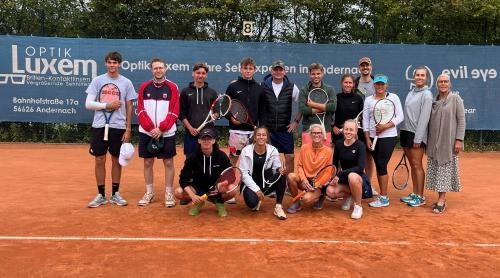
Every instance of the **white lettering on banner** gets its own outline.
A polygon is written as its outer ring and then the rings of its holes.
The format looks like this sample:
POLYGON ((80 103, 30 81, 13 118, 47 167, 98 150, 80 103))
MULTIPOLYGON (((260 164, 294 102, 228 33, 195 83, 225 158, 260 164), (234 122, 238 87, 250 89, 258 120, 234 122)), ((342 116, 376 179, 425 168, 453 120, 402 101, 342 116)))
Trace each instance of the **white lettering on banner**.
POLYGON ((71 75, 89 75, 93 78, 97 76, 97 64, 95 60, 69 59, 66 58, 71 58, 70 52, 72 48, 61 48, 51 47, 47 48, 43 47, 36 48, 32 46, 27 46, 24 52, 28 57, 25 57, 24 62, 24 69, 20 67, 18 52, 18 45, 12 45, 12 74, 23 74, 27 73, 32 74, 42 74, 62 75, 66 76, 71 75), (45 54, 50 54, 50 59, 42 57, 41 56, 45 54), (33 57, 38 54, 40 57, 33 57), (62 57, 64 59, 55 59, 62 57))
POLYGON ((457 68, 442 69, 442 74, 447 74, 453 79, 481 79, 484 83, 491 79, 496 79, 498 75, 496 69, 492 68, 491 69, 487 68, 474 68, 469 70, 468 66, 462 65, 457 68))

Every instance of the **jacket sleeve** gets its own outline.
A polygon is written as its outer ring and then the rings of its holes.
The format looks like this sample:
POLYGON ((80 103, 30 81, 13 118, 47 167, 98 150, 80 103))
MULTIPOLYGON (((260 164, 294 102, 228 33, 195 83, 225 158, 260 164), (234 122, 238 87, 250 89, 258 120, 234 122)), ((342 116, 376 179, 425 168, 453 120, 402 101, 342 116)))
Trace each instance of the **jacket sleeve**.
POLYGON ((254 192, 256 192, 260 190, 259 186, 256 184, 252 177, 252 158, 249 154, 252 147, 252 145, 247 145, 242 151, 240 160, 239 167, 242 173, 242 182, 249 188, 254 192))
POLYGON ((329 100, 326 106, 326 108, 325 112, 332 112, 332 113, 336 111, 337 103, 337 97, 334 91, 333 87, 328 86, 326 90, 329 100))
POLYGON ((186 158, 183 168, 181 170, 179 177, 179 183, 182 189, 190 185, 192 185, 193 181, 194 173, 194 169, 195 157, 193 153, 186 158))
POLYGON ((456 113, 457 129, 455 139, 461 140, 463 141, 464 140, 465 132, 465 128, 466 124, 465 119, 465 112, 463 100, 457 94, 456 99, 456 113))
POLYGON ((182 91, 181 91, 179 95, 180 102, 179 109, 179 115, 178 117, 180 121, 184 120, 187 116, 188 107, 187 98, 187 94, 182 91))
POLYGON ((137 113, 138 121, 140 125, 145 131, 149 132, 155 128, 155 126, 153 122, 145 109, 144 104, 144 97, 143 99, 144 94, 144 90, 147 85, 147 83, 143 83, 140 88, 139 91, 139 95, 137 103, 137 113))
POLYGON ((168 111, 166 118, 160 123, 159 127, 162 132, 168 131, 175 123, 177 120, 179 112, 180 101, 179 100, 179 94, 177 86, 174 84, 170 84, 171 90, 171 98, 170 98, 168 111))
POLYGON ((298 167, 297 171, 299 176, 301 180, 303 180, 307 179, 306 175, 304 171, 304 156, 303 148, 301 148, 301 150, 299 154, 299 157, 297 165, 298 167))
POLYGON ((422 142, 425 134, 427 133, 427 129, 430 118, 432 107, 432 101, 433 101, 431 93, 427 91, 423 96, 422 104, 421 105, 421 109, 418 121, 414 139, 414 143, 418 143, 417 144, 422 142))
POLYGON ((308 96, 307 85, 300 90, 299 97, 299 109, 303 116, 307 116, 312 115, 312 108, 307 105, 308 96))
POLYGON ((392 94, 394 98, 393 101, 395 105, 395 116, 392 121, 395 127, 396 127, 401 123, 403 122, 404 118, 404 114, 400 100, 398 96, 394 93, 392 94))

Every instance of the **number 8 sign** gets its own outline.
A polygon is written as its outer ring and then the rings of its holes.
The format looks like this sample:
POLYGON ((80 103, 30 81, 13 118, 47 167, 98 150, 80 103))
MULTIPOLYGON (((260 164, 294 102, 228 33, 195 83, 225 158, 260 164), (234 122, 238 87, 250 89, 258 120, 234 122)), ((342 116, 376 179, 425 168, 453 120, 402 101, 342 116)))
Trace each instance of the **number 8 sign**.
POLYGON ((254 22, 252 21, 243 21, 243 30, 242 32, 244 36, 249 36, 253 35, 253 28, 254 22))

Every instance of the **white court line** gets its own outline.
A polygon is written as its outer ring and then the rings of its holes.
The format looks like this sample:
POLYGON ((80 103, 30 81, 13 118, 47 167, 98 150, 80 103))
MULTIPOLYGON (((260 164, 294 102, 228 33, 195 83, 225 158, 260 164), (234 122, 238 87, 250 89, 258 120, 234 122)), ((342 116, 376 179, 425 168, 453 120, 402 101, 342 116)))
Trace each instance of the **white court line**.
POLYGON ((458 248, 473 247, 482 248, 489 247, 500 248, 500 243, 466 243, 438 242, 434 243, 430 242, 423 243, 404 241, 375 241, 353 240, 339 240, 305 239, 269 239, 247 238, 193 238, 171 237, 96 237, 74 236, 0 236, 0 241, 156 241, 179 242, 211 242, 238 243, 242 242, 247 243, 278 243, 301 244, 321 244, 344 245, 372 245, 395 246, 402 245, 409 246, 413 245, 418 246, 441 246, 458 248))

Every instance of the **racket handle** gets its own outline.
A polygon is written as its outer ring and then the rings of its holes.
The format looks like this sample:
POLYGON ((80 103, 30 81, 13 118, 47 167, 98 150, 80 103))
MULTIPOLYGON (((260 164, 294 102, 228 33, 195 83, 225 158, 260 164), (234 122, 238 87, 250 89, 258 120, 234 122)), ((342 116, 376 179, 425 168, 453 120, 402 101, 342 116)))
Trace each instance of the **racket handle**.
POLYGON ((295 202, 301 198, 307 191, 303 190, 305 191, 300 192, 296 197, 294 197, 292 201, 295 202))
POLYGON ((103 140, 106 141, 108 141, 109 125, 109 124, 106 123, 105 125, 104 132, 104 136, 103 140))
MULTIPOLYGON (((201 197, 202 201, 204 201, 208 198, 207 194, 203 194, 201 197)), ((194 204, 194 202, 191 203, 194 204)))
POLYGON ((373 151, 375 148, 378 138, 378 136, 375 136, 375 137, 372 144, 371 150, 373 151))

